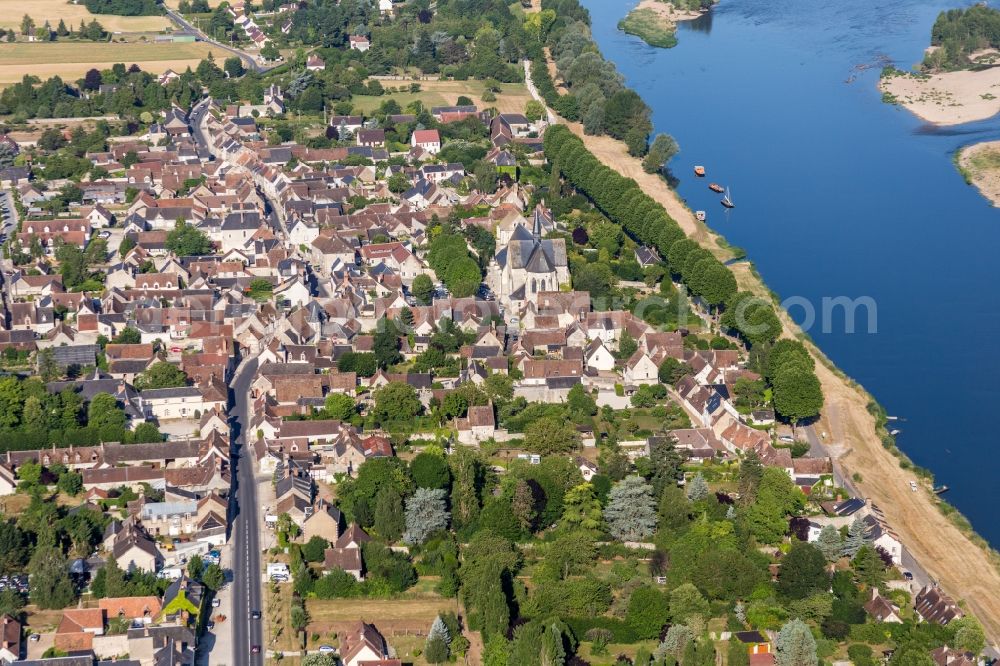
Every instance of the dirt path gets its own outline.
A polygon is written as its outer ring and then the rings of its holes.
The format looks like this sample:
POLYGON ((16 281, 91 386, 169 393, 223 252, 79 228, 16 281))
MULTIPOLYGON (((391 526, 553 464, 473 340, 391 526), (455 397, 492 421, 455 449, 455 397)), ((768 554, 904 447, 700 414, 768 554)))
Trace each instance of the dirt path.
MULTIPOLYGON (((990 642, 1000 641, 1000 571, 986 550, 975 543, 946 517, 936 505, 938 499, 922 485, 919 492, 911 492, 909 482, 917 476, 900 468, 898 459, 883 447, 876 431, 874 419, 867 411, 869 396, 852 381, 833 372, 822 362, 817 362, 816 371, 823 388, 826 404, 819 428, 829 433, 840 434, 843 453, 838 460, 848 475, 861 473, 860 491, 877 504, 914 558, 957 600, 964 600, 983 625, 990 642), (830 413, 836 414, 836 423, 830 423, 830 413)), ((689 236, 721 258, 731 256, 719 244, 717 235, 696 219, 689 208, 661 177, 643 171, 640 160, 629 156, 624 144, 608 137, 585 136, 579 123, 566 123, 602 162, 623 175, 634 179, 646 193, 663 206, 689 236)), ((743 262, 731 266, 741 288, 760 294, 768 293, 764 284, 751 272, 749 264, 743 262)), ((783 311, 779 311, 787 336, 799 329, 783 311)), ((812 344, 808 345, 818 360, 823 356, 812 344)))

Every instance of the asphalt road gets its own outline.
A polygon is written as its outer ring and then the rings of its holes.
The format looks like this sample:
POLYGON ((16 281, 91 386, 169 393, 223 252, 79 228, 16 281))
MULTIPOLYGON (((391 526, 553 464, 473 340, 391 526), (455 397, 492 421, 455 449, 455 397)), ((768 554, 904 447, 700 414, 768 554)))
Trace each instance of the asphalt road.
POLYGON ((257 73, 262 73, 274 68, 275 65, 262 65, 250 54, 215 40, 211 38, 185 19, 178 13, 170 9, 165 7, 166 13, 181 29, 196 35, 198 39, 231 53, 241 58, 249 69, 257 73))
POLYGON ((202 120, 208 111, 210 97, 205 99, 193 106, 188 119, 189 125, 191 126, 194 140, 211 153, 211 147, 201 126, 202 120))
POLYGON ((232 564, 233 579, 232 588, 232 627, 233 663, 237 666, 261 666, 263 662, 263 628, 261 619, 251 619, 251 613, 262 609, 260 524, 251 450, 246 444, 245 430, 249 423, 250 411, 250 388, 258 363, 255 357, 241 363, 230 385, 231 395, 232 457, 234 466, 230 524, 232 530, 230 538, 234 545, 232 564), (251 654, 251 646, 261 646, 261 653, 251 654))

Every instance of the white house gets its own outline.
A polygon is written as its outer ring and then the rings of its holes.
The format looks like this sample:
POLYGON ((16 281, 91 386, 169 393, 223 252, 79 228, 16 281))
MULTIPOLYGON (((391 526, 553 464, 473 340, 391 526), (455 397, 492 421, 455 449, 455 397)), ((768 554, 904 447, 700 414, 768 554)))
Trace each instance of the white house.
POLYGON ((437 129, 425 130, 418 130, 414 131, 411 137, 411 146, 415 147, 419 147, 431 154, 437 154, 441 148, 441 141, 439 133, 437 129))

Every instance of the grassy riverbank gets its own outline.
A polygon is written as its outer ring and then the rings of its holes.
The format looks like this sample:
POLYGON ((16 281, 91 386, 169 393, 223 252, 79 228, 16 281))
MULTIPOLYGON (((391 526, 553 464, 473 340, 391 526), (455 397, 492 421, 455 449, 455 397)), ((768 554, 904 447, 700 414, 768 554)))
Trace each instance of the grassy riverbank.
POLYGON ((626 33, 637 36, 650 45, 655 47, 668 48, 675 46, 678 42, 675 34, 676 30, 676 25, 664 16, 649 8, 636 8, 618 23, 618 27, 626 33))
POLYGON ((964 147, 954 154, 954 164, 967 183, 976 187, 982 195, 990 201, 995 207, 1000 207, 1000 141, 993 141, 979 143, 964 147))
POLYGON ((637 36, 651 46, 663 48, 671 48, 678 43, 676 36, 676 28, 678 21, 693 20, 701 16, 702 12, 697 10, 683 9, 672 3, 661 0, 642 0, 639 4, 626 15, 618 24, 618 28, 628 34, 637 36))

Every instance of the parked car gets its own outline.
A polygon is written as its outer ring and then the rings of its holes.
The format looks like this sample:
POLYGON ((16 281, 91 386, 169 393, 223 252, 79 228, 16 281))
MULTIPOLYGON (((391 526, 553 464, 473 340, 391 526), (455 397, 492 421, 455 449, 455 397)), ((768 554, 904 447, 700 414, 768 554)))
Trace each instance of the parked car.
POLYGON ((335 648, 329 645, 322 645, 318 648, 318 652, 322 654, 329 654, 335 652, 335 648))
POLYGON ((219 598, 215 598, 212 600, 212 604, 211 604, 213 608, 217 608, 221 606, 221 601, 219 598))

